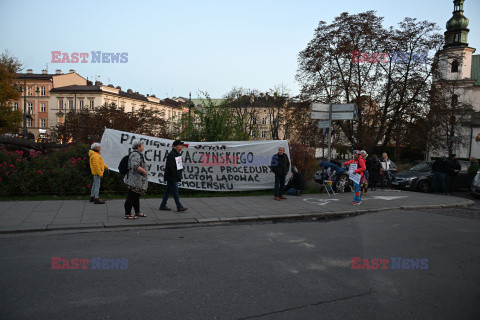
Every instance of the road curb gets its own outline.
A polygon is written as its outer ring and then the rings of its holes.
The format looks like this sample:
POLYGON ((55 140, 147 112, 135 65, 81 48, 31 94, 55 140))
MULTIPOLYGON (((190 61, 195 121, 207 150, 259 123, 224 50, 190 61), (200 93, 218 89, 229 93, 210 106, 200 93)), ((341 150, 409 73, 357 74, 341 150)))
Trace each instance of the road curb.
POLYGON ((474 205, 474 201, 465 199, 463 202, 451 204, 422 205, 412 206, 386 207, 379 208, 361 209, 357 207, 351 210, 347 210, 327 212, 312 212, 301 214, 275 215, 263 215, 257 216, 235 217, 205 218, 201 219, 194 218, 179 220, 172 219, 158 220, 147 222, 132 221, 131 224, 125 223, 120 224, 114 223, 87 223, 83 225, 56 225, 52 224, 44 227, 10 227, 0 228, 0 234, 8 234, 37 232, 70 230, 82 230, 117 229, 124 228, 174 226, 184 226, 188 225, 192 226, 209 225, 232 223, 257 222, 288 220, 330 219, 361 215, 366 213, 370 213, 397 209, 402 210, 436 209, 462 207, 468 207, 474 205))

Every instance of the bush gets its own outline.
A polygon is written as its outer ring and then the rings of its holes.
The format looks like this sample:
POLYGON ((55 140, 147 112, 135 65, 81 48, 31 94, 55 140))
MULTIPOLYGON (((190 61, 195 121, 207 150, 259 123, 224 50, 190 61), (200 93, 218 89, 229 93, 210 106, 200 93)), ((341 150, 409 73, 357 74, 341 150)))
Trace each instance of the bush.
POLYGON ((309 147, 305 145, 296 143, 290 143, 289 146, 291 161, 292 166, 296 166, 299 170, 304 176, 306 181, 313 179, 313 176, 316 171, 319 170, 319 163, 316 161, 314 148, 309 147))
MULTIPOLYGON (((89 146, 81 144, 71 145, 64 149, 45 154, 40 151, 32 151, 28 153, 21 151, 10 151, 0 146, 0 196, 51 195, 85 195, 90 194, 92 181, 88 154, 89 146)), ((126 189, 123 182, 123 176, 113 171, 104 173, 101 183, 101 193, 124 193, 126 189)), ((148 193, 158 193, 164 190, 163 186, 150 183, 148 193)))

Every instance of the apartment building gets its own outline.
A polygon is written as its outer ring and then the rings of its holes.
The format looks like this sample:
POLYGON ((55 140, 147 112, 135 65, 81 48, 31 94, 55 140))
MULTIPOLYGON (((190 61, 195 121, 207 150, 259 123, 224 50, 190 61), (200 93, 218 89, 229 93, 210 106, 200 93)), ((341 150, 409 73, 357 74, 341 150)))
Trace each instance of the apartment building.
POLYGON ((19 73, 15 85, 21 92, 21 99, 8 102, 14 110, 26 111, 26 125, 28 134, 32 136, 36 139, 45 137, 50 134, 52 121, 51 116, 51 90, 57 87, 72 85, 85 85, 88 81, 79 75, 73 70, 64 75, 61 70, 56 70, 55 74, 49 74, 45 69, 39 74, 35 74, 32 69, 28 69, 25 73, 19 73))

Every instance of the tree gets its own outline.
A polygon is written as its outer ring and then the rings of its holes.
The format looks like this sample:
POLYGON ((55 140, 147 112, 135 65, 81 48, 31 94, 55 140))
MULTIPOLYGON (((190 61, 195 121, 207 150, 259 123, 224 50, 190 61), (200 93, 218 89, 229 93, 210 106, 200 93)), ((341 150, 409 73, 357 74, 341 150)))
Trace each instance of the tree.
POLYGON ((21 71, 21 64, 16 57, 13 56, 7 51, 0 55, 0 134, 9 133, 16 133, 21 125, 22 117, 22 112, 19 110, 13 110, 11 106, 8 105, 9 101, 14 100, 18 100, 21 96, 19 91, 13 86, 17 77, 17 72, 21 71))
POLYGON ((92 111, 85 109, 77 111, 67 111, 64 124, 57 126, 57 139, 67 142, 80 142, 89 144, 95 141, 100 141, 105 128, 113 129, 157 137, 170 138, 170 134, 162 113, 150 109, 142 108, 134 113, 124 111, 124 109, 113 104, 105 104, 96 108, 92 111))
MULTIPOLYGON (((244 129, 241 124, 235 121, 232 109, 224 102, 217 105, 211 99, 207 93, 202 93, 204 97, 203 99, 203 104, 199 110, 195 110, 195 125, 188 128, 188 130, 183 130, 180 134, 180 138, 191 141, 237 141, 248 140, 249 135, 245 133, 244 129)), ((185 116, 182 120, 187 127, 189 124, 184 122, 189 120, 185 116)))
POLYGON ((338 103, 354 103, 359 107, 358 117, 351 126, 350 121, 337 121, 337 125, 354 148, 365 148, 368 152, 380 143, 385 147, 393 141, 393 132, 402 124, 425 116, 428 112, 428 93, 430 88, 432 72, 429 63, 419 63, 417 54, 421 54, 431 63, 432 59, 425 54, 438 51, 442 42, 442 37, 437 33, 435 24, 406 17, 397 27, 386 29, 382 26, 383 18, 377 16, 373 10, 353 15, 344 12, 330 24, 321 21, 306 49, 300 52, 297 79, 302 84, 301 99, 333 104, 338 103))

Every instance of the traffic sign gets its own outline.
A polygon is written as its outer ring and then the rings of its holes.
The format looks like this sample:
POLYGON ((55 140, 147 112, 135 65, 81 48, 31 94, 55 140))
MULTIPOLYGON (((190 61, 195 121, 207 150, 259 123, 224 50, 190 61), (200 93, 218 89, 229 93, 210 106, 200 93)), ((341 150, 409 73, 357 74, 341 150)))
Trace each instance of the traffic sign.
POLYGON ((353 120, 354 116, 354 113, 352 112, 339 112, 337 113, 332 113, 332 120, 353 120))
POLYGON ((335 105, 332 105, 332 112, 352 112, 356 109, 355 104, 339 104, 335 105))
POLYGON ((318 128, 329 128, 330 126, 330 121, 328 120, 324 121, 319 121, 318 124, 318 128))
POLYGON ((312 112, 311 115, 311 119, 328 120, 329 118, 329 113, 327 112, 312 112))
POLYGON ((330 105, 328 104, 316 103, 312 103, 312 111, 316 111, 329 112, 329 109, 330 105))

